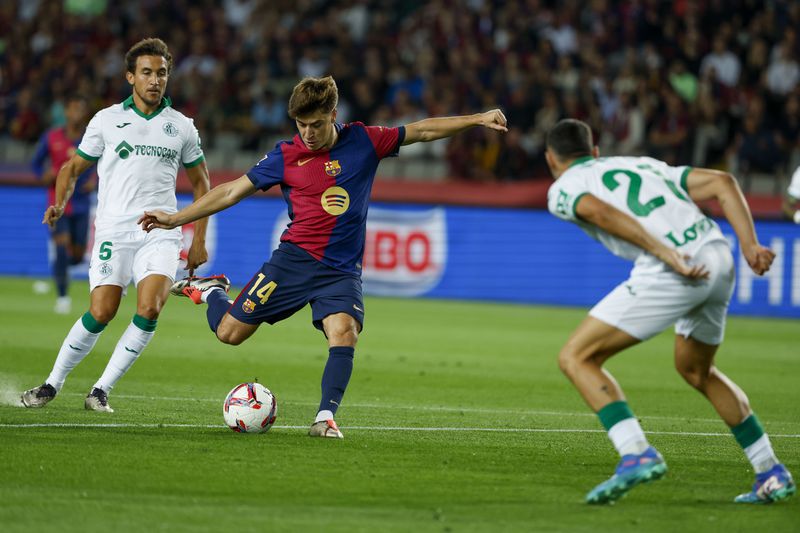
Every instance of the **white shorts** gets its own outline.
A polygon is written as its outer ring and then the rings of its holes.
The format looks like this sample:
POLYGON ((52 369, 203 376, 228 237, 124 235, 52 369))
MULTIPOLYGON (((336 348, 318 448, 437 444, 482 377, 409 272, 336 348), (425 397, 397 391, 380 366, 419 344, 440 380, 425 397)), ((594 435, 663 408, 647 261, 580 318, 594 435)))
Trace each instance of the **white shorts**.
POLYGON ((182 238, 179 230, 164 231, 158 230, 148 233, 140 230, 136 231, 96 234, 92 252, 89 271, 90 291, 100 285, 116 285, 122 287, 124 295, 131 280, 136 286, 143 279, 152 274, 164 275, 174 281, 179 264, 182 238))
POLYGON ((659 333, 674 323, 676 334, 693 338, 709 345, 720 345, 723 339, 727 310, 735 284, 734 261, 727 242, 717 241, 704 245, 691 260, 691 264, 703 264, 709 272, 709 280, 691 281, 669 270, 653 274, 637 274, 635 267, 629 279, 618 286, 590 310, 590 315, 639 339, 645 340, 659 333))

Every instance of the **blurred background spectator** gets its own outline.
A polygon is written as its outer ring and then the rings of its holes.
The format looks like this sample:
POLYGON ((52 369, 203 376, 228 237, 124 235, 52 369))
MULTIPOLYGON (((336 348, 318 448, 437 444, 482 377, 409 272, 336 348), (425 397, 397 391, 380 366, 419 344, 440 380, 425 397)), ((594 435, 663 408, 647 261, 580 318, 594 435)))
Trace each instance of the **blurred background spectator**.
POLYGON ((290 90, 300 77, 333 74, 340 87, 339 120, 396 125, 426 116, 471 113, 498 105, 505 110, 512 128, 506 137, 480 131, 405 153, 405 157, 382 165, 380 176, 422 179, 465 179, 485 182, 548 178, 543 156, 544 132, 559 119, 569 115, 589 122, 605 154, 649 154, 671 162, 725 168, 738 172, 748 188, 752 174, 767 173, 777 183, 800 158, 800 50, 796 33, 800 25, 800 2, 789 0, 679 0, 672 2, 653 0, 429 0, 215 0, 127 1, 11 0, 0 3, 0 156, 4 161, 27 160, 37 137, 47 128, 63 122, 63 98, 72 91, 90 97, 96 109, 124 99, 131 91, 124 78, 123 56, 128 47, 143 37, 160 36, 168 42, 176 62, 168 90, 175 106, 196 119, 212 169, 244 170, 277 140, 295 133, 285 111, 290 90))

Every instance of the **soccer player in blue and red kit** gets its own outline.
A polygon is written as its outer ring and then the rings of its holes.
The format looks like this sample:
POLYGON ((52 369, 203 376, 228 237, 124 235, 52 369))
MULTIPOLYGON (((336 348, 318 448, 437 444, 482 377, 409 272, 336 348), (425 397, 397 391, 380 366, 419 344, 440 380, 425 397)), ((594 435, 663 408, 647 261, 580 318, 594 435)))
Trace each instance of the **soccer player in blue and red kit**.
MULTIPOLYGON (((70 265, 79 264, 84 256, 87 240, 91 195, 96 183, 94 172, 90 168, 78 177, 73 195, 67 204, 63 215, 52 228, 51 233, 56 253, 53 269, 53 275, 58 297, 54 309, 57 314, 68 314, 71 310, 71 300, 68 294, 69 275, 68 270, 70 265)), ((33 171, 49 188, 47 205, 55 205, 55 178, 61 166, 72 158, 81 140, 83 131, 88 123, 89 113, 88 103, 82 96, 69 96, 65 105, 66 126, 51 129, 44 133, 37 146, 32 162, 33 171)))
POLYGON ((310 436, 342 438, 334 417, 351 376, 355 346, 364 321, 361 276, 361 260, 364 252, 369 196, 378 164, 383 157, 398 155, 399 146, 449 137, 476 125, 506 132, 506 119, 499 109, 473 115, 426 119, 396 128, 366 126, 359 122, 344 124, 336 123, 337 87, 332 77, 303 79, 294 89, 290 98, 288 113, 295 120, 299 133, 290 141, 282 141, 244 176, 216 187, 201 198, 177 213, 147 212, 139 219, 144 230, 170 229, 221 211, 258 191, 280 184, 291 221, 282 235, 280 245, 232 303, 228 299, 229 281, 223 276, 184 279, 174 284, 173 293, 187 296, 197 303, 206 302, 209 325, 221 342, 237 345, 249 338, 263 321, 272 324, 289 317, 310 302, 314 327, 323 331, 328 340, 329 355, 322 377, 322 397, 317 416, 309 431, 310 436))

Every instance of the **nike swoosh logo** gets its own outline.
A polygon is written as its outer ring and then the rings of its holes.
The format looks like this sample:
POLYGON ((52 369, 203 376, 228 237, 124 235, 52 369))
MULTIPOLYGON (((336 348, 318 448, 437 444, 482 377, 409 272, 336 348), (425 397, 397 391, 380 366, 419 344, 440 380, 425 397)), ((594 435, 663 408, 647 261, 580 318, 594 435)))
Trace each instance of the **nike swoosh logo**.
POLYGON ((297 163, 297 166, 302 166, 315 159, 315 157, 311 157, 303 160, 299 160, 297 163))
POLYGON ((80 351, 80 348, 74 346, 70 344, 69 343, 69 347, 73 349, 73 350, 80 351))
POLYGON ((135 350, 131 349, 127 347, 125 347, 125 350, 129 352, 135 353, 139 353, 135 350))
POLYGON ((357 305, 353 304, 353 308, 358 311, 363 313, 364 312, 363 309, 359 308, 357 305))
POLYGON ((126 127, 126 126, 131 124, 130 122, 126 122, 116 126, 118 128, 122 128, 126 127))

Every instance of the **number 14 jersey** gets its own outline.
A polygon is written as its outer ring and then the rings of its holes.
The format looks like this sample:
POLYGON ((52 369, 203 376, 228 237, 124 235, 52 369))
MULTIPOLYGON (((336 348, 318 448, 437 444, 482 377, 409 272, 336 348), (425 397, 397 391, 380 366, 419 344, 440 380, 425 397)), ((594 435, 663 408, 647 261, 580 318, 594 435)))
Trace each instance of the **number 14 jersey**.
POLYGON ((726 240, 716 222, 703 214, 687 193, 686 179, 692 167, 672 167, 661 161, 646 157, 620 157, 598 158, 585 157, 577 160, 553 183, 548 192, 548 210, 559 218, 576 223, 589 235, 600 242, 617 256, 634 261, 638 269, 663 269, 663 263, 635 245, 613 236, 576 216, 575 208, 583 195, 590 194, 633 217, 651 234, 670 247, 692 256, 706 243, 726 240))

